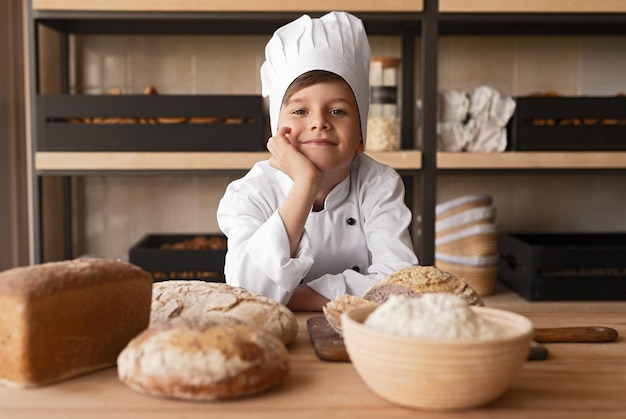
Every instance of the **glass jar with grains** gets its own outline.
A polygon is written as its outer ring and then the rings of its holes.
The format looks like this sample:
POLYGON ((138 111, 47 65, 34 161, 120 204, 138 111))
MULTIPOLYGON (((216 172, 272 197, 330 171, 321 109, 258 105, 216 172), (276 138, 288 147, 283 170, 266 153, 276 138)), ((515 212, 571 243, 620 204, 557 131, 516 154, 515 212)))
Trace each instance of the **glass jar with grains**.
POLYGON ((372 57, 370 65, 370 107, 367 126, 366 151, 394 151, 400 149, 400 117, 398 83, 401 59, 389 57, 372 57))

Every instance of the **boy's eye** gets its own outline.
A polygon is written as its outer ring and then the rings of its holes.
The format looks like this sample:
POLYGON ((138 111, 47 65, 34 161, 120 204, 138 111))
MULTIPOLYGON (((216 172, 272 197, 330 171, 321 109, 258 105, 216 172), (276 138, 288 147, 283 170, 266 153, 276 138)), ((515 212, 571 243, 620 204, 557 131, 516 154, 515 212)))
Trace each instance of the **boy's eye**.
POLYGON ((329 112, 333 115, 343 115, 347 113, 343 110, 341 109, 333 109, 329 112))
POLYGON ((297 109, 293 111, 292 114, 299 115, 303 115, 307 112, 303 109, 297 109))

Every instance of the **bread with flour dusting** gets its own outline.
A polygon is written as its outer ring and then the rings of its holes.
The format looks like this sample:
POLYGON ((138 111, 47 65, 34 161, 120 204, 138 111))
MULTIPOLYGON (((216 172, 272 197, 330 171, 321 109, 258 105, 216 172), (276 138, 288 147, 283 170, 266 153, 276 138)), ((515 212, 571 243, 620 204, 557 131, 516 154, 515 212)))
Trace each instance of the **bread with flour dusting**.
POLYGON ((153 289, 150 325, 154 326, 181 317, 188 318, 209 316, 216 313, 226 314, 242 321, 254 328, 266 331, 279 338, 283 343, 288 344, 294 340, 298 331, 298 324, 293 312, 283 305, 265 296, 223 283, 218 283, 190 280, 177 280, 158 282, 154 283, 153 289))
POLYGON ((118 377, 121 382, 140 393, 152 396, 200 401, 213 401, 251 396, 277 385, 287 377, 290 371, 290 360, 286 347, 278 338, 262 330, 252 328, 243 322, 228 316, 214 313, 210 318, 179 318, 150 327, 130 342, 118 357, 118 377))

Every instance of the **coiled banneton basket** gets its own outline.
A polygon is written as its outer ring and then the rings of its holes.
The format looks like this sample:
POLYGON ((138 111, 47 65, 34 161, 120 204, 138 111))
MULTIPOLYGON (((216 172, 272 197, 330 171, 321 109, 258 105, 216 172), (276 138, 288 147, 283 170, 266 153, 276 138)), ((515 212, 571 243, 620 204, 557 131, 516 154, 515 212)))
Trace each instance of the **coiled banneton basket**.
POLYGON ((453 274, 462 278, 469 285, 481 296, 486 296, 492 294, 495 288, 497 280, 499 254, 473 257, 466 257, 436 253, 435 256, 435 265, 442 270, 453 274))
POLYGON ((457 232, 440 237, 435 240, 435 251, 447 254, 462 256, 475 256, 492 255, 498 253, 498 232, 494 225, 490 224, 479 224, 467 228, 457 232))
POLYGON ((496 210, 494 206, 479 206, 481 207, 472 208, 452 216, 446 218, 436 222, 435 231, 435 238, 439 238, 447 235, 456 233, 476 225, 493 224, 495 220, 496 210))
POLYGON ((533 324, 525 317, 508 311, 484 307, 472 306, 472 310, 480 316, 501 326, 507 332, 504 336, 490 340, 462 341, 429 341, 399 336, 379 331, 364 325, 364 321, 376 307, 357 307, 341 315, 344 342, 352 364, 363 381, 374 393, 393 403, 408 407, 427 410, 452 410, 472 408, 492 402, 504 394, 516 378, 528 355, 533 332, 533 324))
POLYGON ((439 204, 435 207, 436 221, 439 222, 448 218, 472 209, 485 206, 490 206, 492 203, 492 199, 490 195, 475 194, 462 196, 439 204))
POLYGON ((435 242, 435 265, 443 270, 463 278, 480 296, 490 295, 494 291, 497 277, 499 254, 498 249, 498 233, 494 223, 496 211, 495 207, 491 205, 491 197, 487 195, 466 195, 437 205, 436 210, 437 214, 435 242))

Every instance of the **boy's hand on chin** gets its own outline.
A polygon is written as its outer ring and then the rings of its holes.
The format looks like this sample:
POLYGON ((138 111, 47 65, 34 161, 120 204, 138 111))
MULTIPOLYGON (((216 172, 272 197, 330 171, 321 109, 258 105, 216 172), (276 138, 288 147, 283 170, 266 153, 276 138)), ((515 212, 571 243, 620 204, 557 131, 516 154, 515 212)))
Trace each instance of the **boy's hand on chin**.
POLYGON ((290 142, 288 136, 291 130, 289 127, 280 127, 276 135, 270 138, 267 143, 267 148, 271 155, 268 163, 273 167, 282 171, 290 177, 294 182, 303 181, 313 182, 319 185, 322 183, 323 175, 321 171, 303 154, 295 147, 290 142))

